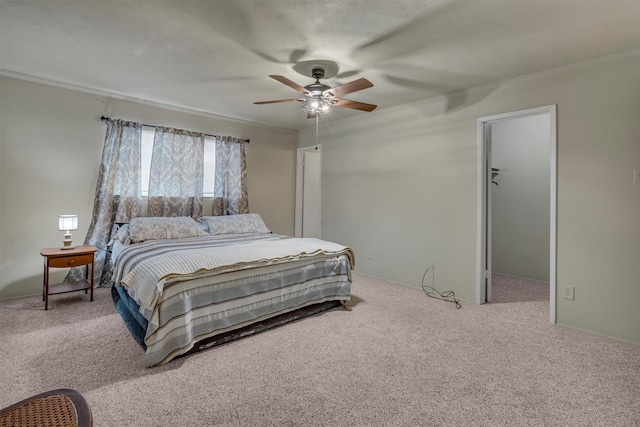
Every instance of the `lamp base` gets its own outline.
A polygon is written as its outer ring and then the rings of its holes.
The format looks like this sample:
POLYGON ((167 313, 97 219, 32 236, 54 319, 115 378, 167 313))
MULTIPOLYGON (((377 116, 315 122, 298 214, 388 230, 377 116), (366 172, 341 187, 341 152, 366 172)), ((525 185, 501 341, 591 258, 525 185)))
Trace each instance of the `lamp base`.
POLYGON ((74 248, 75 247, 71 245, 72 241, 71 238, 71 234, 67 232, 69 234, 65 234, 65 239, 63 239, 63 246, 59 248, 62 250, 69 250, 74 248))

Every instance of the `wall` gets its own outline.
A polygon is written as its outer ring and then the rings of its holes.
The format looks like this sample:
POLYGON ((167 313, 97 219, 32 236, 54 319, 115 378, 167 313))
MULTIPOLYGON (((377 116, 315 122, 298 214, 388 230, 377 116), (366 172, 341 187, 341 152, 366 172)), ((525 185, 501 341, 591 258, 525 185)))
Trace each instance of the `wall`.
MULTIPOLYGON (((436 260, 435 287, 441 291, 453 290, 458 298, 474 301, 476 281, 477 118, 553 104, 558 106, 557 273, 558 294, 564 286, 576 286, 575 302, 558 298, 556 319, 560 324, 640 344, 640 214, 640 184, 632 182, 632 169, 640 166, 640 52, 637 50, 462 93, 362 115, 357 119, 321 125, 320 138, 323 148, 322 193, 322 237, 351 246, 356 251, 356 271, 418 287, 426 267, 436 260)), ((299 147, 315 144, 315 130, 310 128, 299 133, 299 147)))
MULTIPOLYGON (((99 119, 101 115, 152 124, 163 125, 214 134, 229 135, 252 140, 246 149, 247 157, 249 204, 251 212, 259 212, 271 230, 277 233, 293 235, 294 225, 296 131, 254 125, 165 109, 151 105, 115 99, 3 77, 0 81, 0 299, 41 293, 42 284, 42 260, 39 249, 61 245, 62 233, 57 230, 57 215, 65 213, 79 214, 79 229, 73 233, 75 242, 80 243, 86 234, 92 214, 94 194, 106 127, 99 119)), ((52 280, 62 280, 65 270, 52 270, 52 280)))
POLYGON ((550 220, 550 128, 548 115, 539 115, 496 122, 491 125, 491 146, 492 166, 501 169, 493 181, 499 185, 491 185, 492 197, 492 272, 541 281, 549 282, 550 254, 549 244, 550 220))

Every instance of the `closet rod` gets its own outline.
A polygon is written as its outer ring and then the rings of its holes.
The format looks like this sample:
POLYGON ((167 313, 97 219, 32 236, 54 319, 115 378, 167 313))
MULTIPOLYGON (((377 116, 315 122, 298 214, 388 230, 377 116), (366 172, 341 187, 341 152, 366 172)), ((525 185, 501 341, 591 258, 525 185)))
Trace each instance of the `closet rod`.
MULTIPOLYGON (((100 119, 103 122, 107 122, 105 121, 112 120, 110 118, 105 116, 101 116, 100 119)), ((219 135, 206 134, 206 133, 203 135, 210 137, 216 138, 219 135)), ((142 124, 142 126, 155 128, 156 126, 154 125, 142 124)), ((244 139, 245 143, 250 143, 250 140, 248 139, 244 139)))

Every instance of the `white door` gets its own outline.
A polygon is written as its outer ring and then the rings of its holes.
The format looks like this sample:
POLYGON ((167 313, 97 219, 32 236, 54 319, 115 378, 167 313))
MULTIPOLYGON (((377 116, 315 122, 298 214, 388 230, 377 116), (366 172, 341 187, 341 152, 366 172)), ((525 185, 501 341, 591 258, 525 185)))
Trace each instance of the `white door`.
POLYGON ((321 145, 311 147, 307 147, 298 149, 297 161, 296 186, 295 237, 311 237, 320 238, 321 234, 321 145))
POLYGON ((304 153, 303 168, 303 193, 302 200, 303 204, 302 211, 302 237, 307 237, 320 238, 320 176, 321 172, 320 165, 320 153, 316 151, 308 151, 304 153))
POLYGON ((492 198, 492 176, 492 164, 491 143, 492 139, 491 132, 491 123, 486 123, 485 128, 485 166, 488 173, 485 174, 485 180, 486 194, 485 207, 486 211, 485 216, 486 237, 485 241, 486 243, 485 250, 486 252, 484 270, 484 298, 486 302, 491 302, 492 258, 492 198))

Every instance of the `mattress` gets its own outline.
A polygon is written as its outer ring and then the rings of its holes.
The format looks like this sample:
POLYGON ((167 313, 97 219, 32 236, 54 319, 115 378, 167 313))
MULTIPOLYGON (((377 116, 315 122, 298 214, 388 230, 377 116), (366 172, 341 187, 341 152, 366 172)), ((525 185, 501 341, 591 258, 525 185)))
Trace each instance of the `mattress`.
POLYGON ((165 363, 178 356, 203 348, 203 343, 221 343, 236 337, 253 333, 290 321, 315 312, 325 310, 350 299, 351 269, 354 263, 353 252, 349 248, 317 239, 300 239, 276 235, 210 237, 154 241, 133 245, 123 249, 114 264, 114 286, 112 292, 116 306, 129 330, 145 350, 144 363, 147 367, 165 363))

